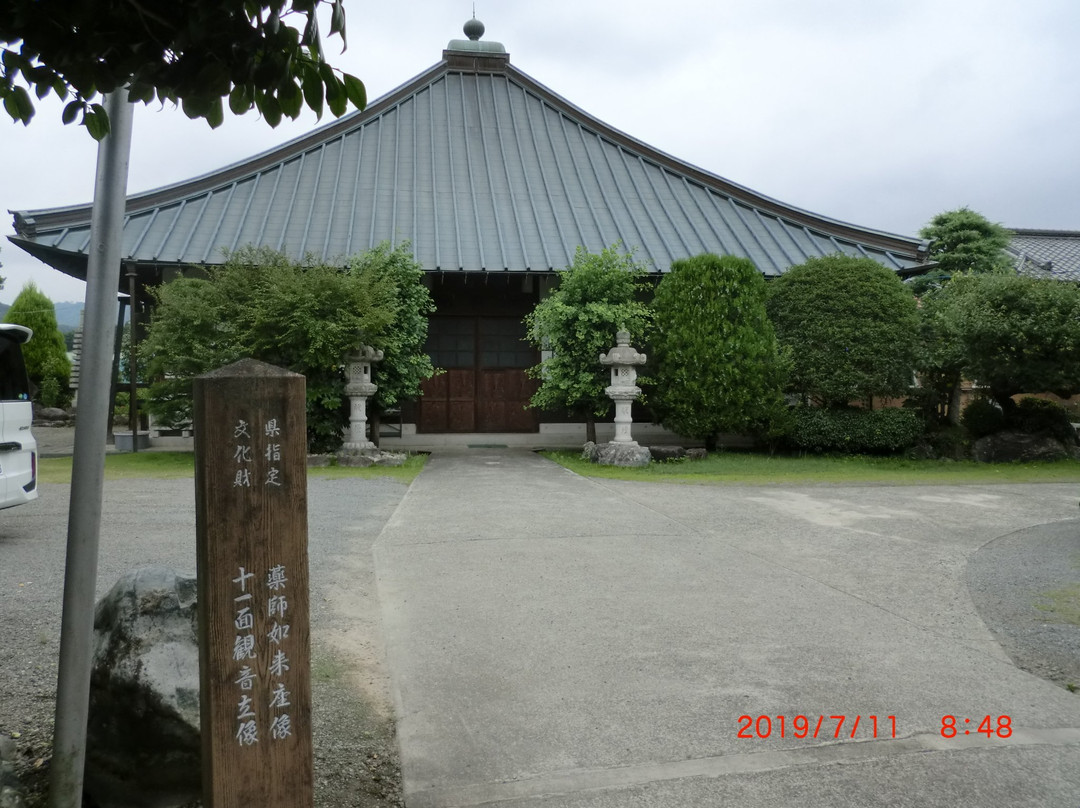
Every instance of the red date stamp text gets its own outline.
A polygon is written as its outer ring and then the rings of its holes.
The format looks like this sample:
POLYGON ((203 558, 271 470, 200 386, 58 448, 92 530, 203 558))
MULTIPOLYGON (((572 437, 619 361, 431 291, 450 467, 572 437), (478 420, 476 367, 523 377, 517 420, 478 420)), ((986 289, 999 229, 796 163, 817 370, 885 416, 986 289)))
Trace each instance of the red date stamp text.
POLYGON ((738 719, 737 737, 747 739, 765 739, 776 733, 780 738, 846 739, 887 737, 896 738, 896 717, 892 715, 885 716, 869 715, 827 715, 807 716, 761 715, 757 716, 741 715, 738 719))

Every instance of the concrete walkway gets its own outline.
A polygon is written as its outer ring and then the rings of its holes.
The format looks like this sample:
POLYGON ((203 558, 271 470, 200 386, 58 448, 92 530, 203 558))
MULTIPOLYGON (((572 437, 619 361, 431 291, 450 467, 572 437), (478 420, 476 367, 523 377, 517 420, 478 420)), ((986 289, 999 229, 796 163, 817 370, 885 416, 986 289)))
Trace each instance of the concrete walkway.
POLYGON ((479 449, 437 452, 408 492, 375 545, 379 595, 397 707, 407 806, 836 806, 1026 806, 1076 808, 1080 803, 1080 696, 1016 668, 978 614, 964 580, 967 562, 977 549, 1000 535, 1077 517, 1075 485, 895 487, 872 486, 728 487, 657 485, 584 479, 525 451, 479 449), (945 715, 956 716, 957 736, 941 736, 945 715), (976 731, 989 714, 992 737, 976 731))

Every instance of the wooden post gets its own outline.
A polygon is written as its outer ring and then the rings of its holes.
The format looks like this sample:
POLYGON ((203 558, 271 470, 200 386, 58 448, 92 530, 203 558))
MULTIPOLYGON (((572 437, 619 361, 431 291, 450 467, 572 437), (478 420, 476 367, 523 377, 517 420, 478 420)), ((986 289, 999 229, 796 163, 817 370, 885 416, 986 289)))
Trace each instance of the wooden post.
POLYGON ((313 804, 306 484, 305 380, 302 376, 249 358, 194 379, 194 400, 203 803, 206 808, 310 808, 313 804))

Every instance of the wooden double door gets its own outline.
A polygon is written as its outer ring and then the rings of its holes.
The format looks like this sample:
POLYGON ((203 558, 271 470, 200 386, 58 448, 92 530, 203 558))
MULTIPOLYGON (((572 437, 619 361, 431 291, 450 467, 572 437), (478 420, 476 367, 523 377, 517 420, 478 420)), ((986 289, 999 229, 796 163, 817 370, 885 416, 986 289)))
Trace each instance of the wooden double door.
POLYGON ((419 404, 418 432, 430 433, 535 432, 539 427, 534 410, 527 407, 530 398, 537 388, 538 382, 526 376, 525 369, 539 363, 539 353, 527 342, 524 323, 517 317, 436 315, 430 319, 427 349, 435 367, 445 370, 424 383, 419 404))

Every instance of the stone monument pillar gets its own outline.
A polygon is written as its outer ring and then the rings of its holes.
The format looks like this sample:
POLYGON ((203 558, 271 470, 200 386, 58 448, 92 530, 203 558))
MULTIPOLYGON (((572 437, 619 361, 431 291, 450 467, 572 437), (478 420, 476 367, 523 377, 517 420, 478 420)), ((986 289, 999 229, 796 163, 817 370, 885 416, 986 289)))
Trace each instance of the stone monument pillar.
POLYGON ((364 344, 356 353, 347 358, 346 374, 347 380, 345 391, 350 399, 350 424, 348 438, 342 448, 351 451, 358 451, 374 449, 374 443, 367 438, 366 430, 367 426, 366 405, 367 399, 377 391, 378 387, 371 380, 371 365, 383 359, 383 351, 375 349, 364 344))
POLYGON ((611 367, 611 384, 604 391, 615 402, 615 439, 608 444, 597 447, 596 462, 607 465, 634 466, 648 465, 651 457, 648 449, 640 446, 633 440, 631 432, 632 419, 631 410, 633 402, 640 396, 641 390, 636 384, 637 373, 636 366, 645 365, 646 355, 637 352, 630 344, 630 334, 625 331, 619 331, 616 336, 617 345, 605 354, 600 354, 599 361, 603 364, 611 367))

